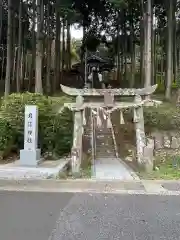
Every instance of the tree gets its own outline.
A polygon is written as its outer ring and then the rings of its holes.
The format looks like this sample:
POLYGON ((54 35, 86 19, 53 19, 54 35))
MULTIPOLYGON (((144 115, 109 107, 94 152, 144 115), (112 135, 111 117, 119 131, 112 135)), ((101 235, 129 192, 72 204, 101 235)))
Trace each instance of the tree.
POLYGON ((35 92, 40 93, 44 92, 43 91, 42 82, 42 70, 43 52, 43 48, 42 44, 43 36, 43 20, 44 22, 43 13, 43 9, 44 5, 43 4, 43 0, 37 0, 37 32, 36 55, 36 67, 35 88, 35 92))
POLYGON ((166 81, 166 89, 165 96, 168 101, 171 97, 171 93, 172 79, 173 73, 172 75, 173 65, 173 56, 172 58, 173 50, 173 17, 174 5, 174 1, 169 1, 167 0, 167 35, 167 64, 166 81))
POLYGON ((10 93, 10 88, 11 72, 11 67, 12 61, 11 63, 12 49, 12 18, 13 20, 12 11, 12 0, 8 0, 8 21, 7 38, 7 55, 6 72, 5 89, 5 96, 8 96, 10 93))
POLYGON ((22 0, 20 0, 19 9, 19 26, 18 41, 18 47, 17 62, 16 67, 17 65, 16 74, 16 82, 17 92, 20 92, 20 66, 21 62, 22 46, 22 0))
POLYGON ((147 9, 146 20, 144 22, 147 20, 147 31, 145 31, 145 43, 146 41, 145 48, 145 84, 144 82, 145 87, 147 87, 151 85, 151 50, 152 28, 152 2, 151 0, 147 0, 147 9))

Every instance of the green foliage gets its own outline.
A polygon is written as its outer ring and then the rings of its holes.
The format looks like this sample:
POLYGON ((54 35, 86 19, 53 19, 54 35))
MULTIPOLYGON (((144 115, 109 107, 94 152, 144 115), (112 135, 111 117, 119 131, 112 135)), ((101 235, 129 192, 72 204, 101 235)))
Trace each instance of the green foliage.
POLYGON ((90 51, 95 52, 100 43, 100 39, 96 36, 91 33, 88 35, 87 35, 84 41, 84 46, 90 51))
POLYGON ((72 112, 65 108, 63 112, 53 116, 54 117, 50 116, 48 121, 48 125, 46 127, 42 125, 40 127, 39 125, 39 130, 41 133, 41 148, 50 152, 54 152, 56 155, 60 156, 66 153, 69 153, 71 148, 72 143, 73 125, 73 121, 72 112))
POLYGON ((176 108, 176 107, 169 103, 165 103, 157 107, 144 107, 144 117, 145 125, 147 129, 151 129, 166 130, 175 130, 179 131, 180 129, 180 109, 176 108))
POLYGON ((155 158, 155 170, 152 170, 154 171, 148 173, 144 172, 140 172, 139 175, 140 178, 143 179, 162 179, 167 180, 178 179, 180 178, 179 163, 179 159, 178 155, 177 157, 172 156, 172 154, 166 154, 165 156, 161 157, 159 156, 155 158), (178 163, 178 165, 176 169, 173 165, 174 158, 178 158, 176 160, 178 163))
POLYGON ((110 0, 110 1, 114 7, 115 9, 119 9, 127 7, 128 3, 127 4, 127 0, 110 0))
POLYGON ((13 140, 15 140, 14 136, 15 138, 15 133, 13 129, 6 119, 2 118, 0 118, 0 134, 1 132, 0 137, 0 154, 3 158, 4 157, 10 153, 13 147, 15 141, 13 140))
POLYGON ((24 115, 25 105, 38 105, 38 115, 39 127, 38 134, 39 146, 42 150, 42 152, 50 151, 56 153, 57 155, 61 155, 69 152, 71 147, 72 139, 72 130, 73 126, 72 113, 66 109, 61 113, 57 113, 57 106, 62 107, 63 103, 68 101, 67 97, 52 98, 52 99, 40 94, 28 93, 21 94, 12 94, 7 97, 2 99, 1 111, 0 113, 2 118, 6 120, 11 127, 13 131, 13 137, 18 149, 23 148, 24 134, 24 115))
MULTIPOLYGON (((158 73, 156 76, 156 81, 158 85, 156 92, 160 93, 164 93, 165 91, 165 85, 164 80, 165 82, 165 78, 163 75, 163 79, 158 73)), ((172 87, 171 85, 172 90, 177 90, 179 85, 177 80, 174 82, 172 82, 172 87)))
POLYGON ((14 93, 5 98, 2 98, 1 112, 1 116, 5 118, 6 120, 10 122, 11 126, 17 130, 18 132, 23 133, 24 129, 24 115, 25 105, 36 105, 38 106, 39 116, 39 122, 42 123, 47 118, 52 111, 52 101, 48 98, 40 94, 36 94, 30 93, 26 92, 28 93, 18 94, 14 93))

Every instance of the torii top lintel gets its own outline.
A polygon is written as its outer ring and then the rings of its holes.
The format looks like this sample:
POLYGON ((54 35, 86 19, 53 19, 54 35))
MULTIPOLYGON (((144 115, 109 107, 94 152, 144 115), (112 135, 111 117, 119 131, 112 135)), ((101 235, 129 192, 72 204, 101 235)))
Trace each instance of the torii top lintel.
POLYGON ((62 91, 68 95, 73 96, 79 96, 77 95, 86 96, 101 96, 105 94, 106 92, 110 93, 115 96, 133 96, 137 95, 146 96, 151 95, 156 90, 157 86, 157 83, 156 85, 150 86, 149 87, 136 89, 137 88, 127 88, 105 89, 93 89, 95 88, 89 89, 80 89, 72 88, 62 85, 61 86, 62 91))

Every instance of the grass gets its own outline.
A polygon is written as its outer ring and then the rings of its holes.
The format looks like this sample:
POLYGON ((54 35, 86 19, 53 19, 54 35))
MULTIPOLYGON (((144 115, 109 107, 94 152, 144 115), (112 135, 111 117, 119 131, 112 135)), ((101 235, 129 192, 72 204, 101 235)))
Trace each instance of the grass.
POLYGON ((89 166, 85 169, 82 169, 81 172, 81 178, 91 178, 91 166, 89 166))
POLYGON ((88 154, 83 154, 83 160, 81 166, 80 172, 78 173, 73 174, 70 169, 67 169, 67 171, 61 172, 59 174, 59 179, 82 179, 82 178, 84 179, 91 178, 91 156, 88 154))
POLYGON ((59 179, 82 179, 82 178, 84 179, 91 178, 91 166, 89 166, 85 169, 80 168, 82 169, 80 169, 80 173, 77 173, 73 174, 72 172, 68 171, 60 172, 59 175, 59 179))
POLYGON ((137 173, 141 179, 150 179, 148 180, 158 179, 171 180, 175 180, 180 179, 180 157, 176 157, 176 159, 173 159, 172 156, 167 156, 165 160, 163 162, 162 159, 155 160, 155 169, 157 170, 152 170, 154 171, 148 173, 142 172, 137 173))

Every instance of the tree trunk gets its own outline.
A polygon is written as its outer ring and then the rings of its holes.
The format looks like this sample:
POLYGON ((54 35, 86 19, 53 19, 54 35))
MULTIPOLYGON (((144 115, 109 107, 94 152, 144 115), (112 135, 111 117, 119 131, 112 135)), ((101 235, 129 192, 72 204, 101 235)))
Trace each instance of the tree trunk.
POLYGON ((71 66, 71 40, 70 27, 70 23, 67 19, 67 70, 70 70, 71 66))
POLYGON ((63 25, 62 32, 63 30, 62 35, 62 72, 64 70, 65 62, 65 53, 66 55, 65 47, 65 19, 63 19, 63 25))
POLYGON ((172 79, 173 61, 173 56, 172 58, 173 53, 173 22, 173 1, 171 1, 167 0, 168 4, 168 8, 167 9, 168 13, 167 20, 167 61, 166 80, 166 85, 165 98, 168 100, 170 100, 171 96, 171 91, 172 79))
POLYGON ((61 81, 59 81, 60 75, 60 63, 59 59, 60 49, 60 14, 58 10, 56 10, 56 28, 55 45, 55 62, 54 67, 55 65, 54 78, 53 91, 55 91, 57 86, 57 83, 61 81))
MULTIPOLYGON (((11 61, 11 75, 10 86, 12 86, 11 84, 15 85, 16 84, 15 81, 15 74, 16 70, 15 72, 16 59, 17 45, 16 32, 16 28, 17 26, 16 21, 12 21, 12 41, 11 46, 12 50, 11 61)), ((13 3, 12 5, 12 16, 15 16, 16 12, 13 6, 13 3)))
MULTIPOLYGON (((173 62, 173 68, 174 78, 174 82, 176 82, 177 78, 177 35, 176 37, 177 26, 175 12, 177 10, 174 10, 173 13, 173 26, 174 26, 173 30, 174 42, 173 47, 174 45, 173 50, 173 57, 174 55, 173 62)), ((176 0, 175 1, 175 6, 176 4, 176 0)))
POLYGON ((17 61, 16 68, 17 66, 16 73, 16 88, 17 92, 20 92, 20 64, 22 49, 22 0, 20 0, 19 9, 19 22, 18 37, 18 44, 17 61))
POLYGON ((135 79, 135 64, 136 66, 135 51, 134 36, 134 32, 133 17, 130 24, 131 32, 131 75, 130 88, 133 88, 134 87, 135 79))
POLYGON ((33 4, 32 2, 33 8, 33 12, 32 29, 32 51, 31 66, 29 78, 29 83, 28 90, 31 91, 32 87, 32 86, 34 83, 34 76, 35 78, 34 72, 36 64, 36 35, 35 31, 36 19, 36 0, 33 0, 33 4))
POLYGON ((0 43, 1 45, 2 35, 2 16, 3 18, 2 14, 3 13, 2 9, 3 11, 2 0, 0 0, 0 43))
POLYGON ((141 20, 140 27, 140 82, 142 87, 144 84, 144 40, 145 42, 144 33, 144 22, 145 21, 141 20))
POLYGON ((154 17, 153 12, 153 6, 151 9, 151 36, 152 34, 151 43, 152 48, 151 51, 151 64, 152 62, 151 67, 151 74, 152 72, 151 79, 151 84, 154 84, 155 78, 155 32, 153 22, 153 15, 154 17))
POLYGON ((42 27, 43 23, 42 22, 43 20, 41 15, 42 13, 41 8, 41 4, 43 4, 43 0, 37 0, 37 35, 36 52, 36 69, 35 86, 35 92, 38 93, 43 93, 42 80, 42 62, 43 58, 42 51, 42 27))
POLYGON ((118 14, 117 29, 117 80, 118 84, 120 84, 121 76, 120 78, 121 73, 120 64, 120 12, 116 13, 118 14))
POLYGON ((177 92, 177 97, 176 104, 179 108, 180 106, 180 50, 178 47, 178 69, 177 84, 178 89, 177 92))
POLYGON ((156 80, 156 74, 158 70, 157 68, 158 66, 158 58, 156 48, 157 50, 158 42, 158 36, 156 30, 154 30, 154 77, 153 81, 155 85, 157 81, 156 80))
POLYGON ((5 56, 5 51, 3 47, 2 50, 2 57, 1 70, 1 82, 3 80, 4 70, 5 56))
POLYGON ((5 97, 9 95, 10 93, 10 86, 11 72, 12 60, 11 62, 12 58, 11 60, 12 54, 12 0, 8 0, 8 21, 7 38, 7 55, 6 72, 5 89, 5 97))
POLYGON ((47 60, 47 65, 46 82, 46 93, 50 94, 51 92, 51 83, 50 79, 51 67, 51 47, 52 43, 51 36, 51 29, 52 25, 51 27, 50 16, 50 5, 48 1, 48 7, 47 12, 48 10, 47 23, 47 52, 46 56, 47 60))
POLYGON ((145 58, 145 81, 144 86, 147 87, 151 85, 151 46, 152 30, 152 12, 152 4, 151 0, 148 0, 147 3, 147 24, 146 41, 146 46, 145 53, 146 51, 145 58))

